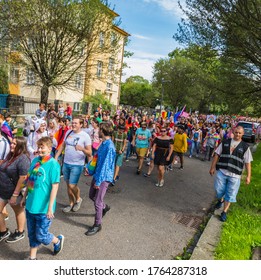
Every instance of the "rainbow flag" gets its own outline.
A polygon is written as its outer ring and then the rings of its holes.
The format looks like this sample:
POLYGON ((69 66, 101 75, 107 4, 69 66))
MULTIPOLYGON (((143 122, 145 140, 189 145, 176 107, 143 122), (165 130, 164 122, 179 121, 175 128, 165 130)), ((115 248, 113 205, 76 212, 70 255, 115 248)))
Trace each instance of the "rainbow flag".
POLYGON ((96 169, 98 157, 98 154, 96 154, 92 157, 94 158, 88 163, 87 162, 86 168, 88 172, 89 175, 92 176, 94 175, 96 169))

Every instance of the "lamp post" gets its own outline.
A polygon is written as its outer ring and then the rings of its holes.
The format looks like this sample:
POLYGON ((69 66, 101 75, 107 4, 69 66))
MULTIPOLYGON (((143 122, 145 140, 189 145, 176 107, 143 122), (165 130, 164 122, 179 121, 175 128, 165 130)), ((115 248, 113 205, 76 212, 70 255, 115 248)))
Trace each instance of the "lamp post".
POLYGON ((164 92, 164 83, 171 82, 170 80, 164 80, 164 79, 163 77, 161 81, 162 85, 161 97, 160 106, 160 114, 162 111, 162 107, 164 92))

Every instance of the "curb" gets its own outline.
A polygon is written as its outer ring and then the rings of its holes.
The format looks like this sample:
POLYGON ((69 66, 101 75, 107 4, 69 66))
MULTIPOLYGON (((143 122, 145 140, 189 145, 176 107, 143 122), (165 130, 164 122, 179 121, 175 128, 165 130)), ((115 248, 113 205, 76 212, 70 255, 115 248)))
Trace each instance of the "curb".
POLYGON ((207 224, 195 248, 194 249, 192 254, 190 260, 214 260, 214 255, 215 249, 219 241, 221 232, 222 222, 220 222, 219 217, 222 211, 223 210, 215 210, 214 214, 212 215, 207 224))

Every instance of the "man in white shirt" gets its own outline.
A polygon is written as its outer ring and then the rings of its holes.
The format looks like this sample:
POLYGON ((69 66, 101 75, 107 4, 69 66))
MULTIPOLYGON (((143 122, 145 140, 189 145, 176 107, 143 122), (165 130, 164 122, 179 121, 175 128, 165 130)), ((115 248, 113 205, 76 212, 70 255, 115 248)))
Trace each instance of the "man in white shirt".
POLYGON ((62 170, 65 180, 67 184, 67 188, 69 199, 69 205, 64 208, 62 212, 66 213, 71 211, 75 212, 79 210, 82 202, 82 198, 80 196, 80 190, 77 185, 83 170, 85 162, 85 157, 88 156, 88 161, 91 159, 92 155, 91 140, 89 135, 82 130, 83 120, 77 117, 72 120, 72 130, 67 131, 66 135, 65 135, 63 144, 59 148, 55 156, 55 159, 59 159, 58 158, 64 149, 65 150, 63 167, 62 170))

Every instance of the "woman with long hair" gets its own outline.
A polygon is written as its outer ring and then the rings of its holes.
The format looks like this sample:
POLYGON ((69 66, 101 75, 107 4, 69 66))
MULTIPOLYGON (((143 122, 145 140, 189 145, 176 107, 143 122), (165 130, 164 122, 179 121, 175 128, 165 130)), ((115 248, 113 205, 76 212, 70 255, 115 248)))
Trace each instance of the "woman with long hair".
POLYGON ((16 136, 12 141, 10 147, 10 151, 6 158, 0 165, 0 241, 6 239, 6 242, 11 243, 17 242, 25 237, 24 229, 25 223, 26 218, 24 208, 20 204, 23 195, 22 192, 23 184, 26 178, 27 173, 30 166, 30 161, 29 154, 27 150, 26 139, 20 136, 16 136), (6 226, 3 214, 2 212, 4 207, 9 203, 14 211, 16 218, 17 228, 12 234, 6 226))
MULTIPOLYGON (((156 137, 154 140, 152 148, 151 157, 154 161, 154 165, 156 165, 158 170, 158 183, 155 183, 156 187, 163 187, 164 183, 164 179, 165 167, 169 165, 171 156, 173 149, 173 139, 167 135, 167 129, 164 125, 159 132, 161 132, 161 136, 156 137)), ((148 172, 146 177, 147 177, 151 174, 149 173, 148 172)))

